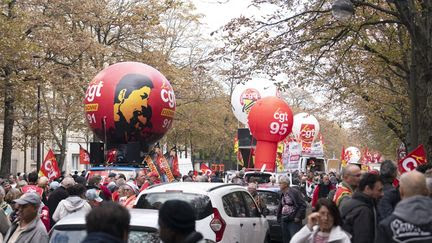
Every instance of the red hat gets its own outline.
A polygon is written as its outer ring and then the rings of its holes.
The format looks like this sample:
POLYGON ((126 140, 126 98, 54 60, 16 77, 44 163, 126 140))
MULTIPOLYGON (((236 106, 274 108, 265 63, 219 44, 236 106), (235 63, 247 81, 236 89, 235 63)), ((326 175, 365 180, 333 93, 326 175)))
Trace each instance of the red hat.
POLYGON ((149 173, 146 175, 149 177, 159 177, 158 173, 155 171, 153 171, 149 173))

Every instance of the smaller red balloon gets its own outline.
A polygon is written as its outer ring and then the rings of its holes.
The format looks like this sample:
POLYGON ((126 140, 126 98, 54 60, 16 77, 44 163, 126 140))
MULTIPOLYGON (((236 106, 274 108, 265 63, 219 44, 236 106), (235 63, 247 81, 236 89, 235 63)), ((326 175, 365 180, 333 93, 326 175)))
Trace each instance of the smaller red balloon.
POLYGON ((291 133, 293 122, 293 115, 291 109, 285 101, 276 97, 267 97, 261 99, 252 107, 248 116, 248 122, 250 130, 253 136, 257 141, 255 155, 255 168, 260 169, 265 165, 266 170, 271 171, 275 171, 275 166, 277 143, 283 140, 291 133))

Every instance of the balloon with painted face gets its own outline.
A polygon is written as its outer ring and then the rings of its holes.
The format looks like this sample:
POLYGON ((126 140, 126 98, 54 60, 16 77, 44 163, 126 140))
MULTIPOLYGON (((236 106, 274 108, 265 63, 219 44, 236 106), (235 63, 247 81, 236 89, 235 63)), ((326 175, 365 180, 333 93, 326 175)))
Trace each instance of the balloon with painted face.
POLYGON ((314 141, 317 137, 320 129, 319 122, 314 116, 307 113, 299 113, 294 116, 294 120, 293 129, 292 131, 296 139, 301 143, 303 152, 309 152, 314 141))
POLYGON ((252 108, 248 117, 248 125, 253 136, 257 141, 255 153, 255 169, 262 169, 264 165, 266 171, 275 171, 276 154, 278 143, 287 137, 291 132, 293 121, 293 117, 291 109, 285 101, 276 97, 267 97, 259 100, 257 102, 252 108))
POLYGON ((248 121, 248 115, 252 107, 259 99, 270 96, 278 96, 278 92, 276 86, 272 83, 268 81, 264 80, 251 80, 245 83, 237 85, 233 91, 231 98, 231 103, 233 112, 235 116, 239 121, 245 125, 247 125, 248 121))
POLYGON ((176 102, 173 89, 168 81, 159 71, 148 65, 136 62, 122 62, 110 66, 99 72, 91 82, 87 89, 84 101, 87 121, 89 126, 98 137, 109 144, 126 144, 132 142, 138 142, 147 145, 153 144, 162 138, 166 132, 170 129, 175 114, 176 102))

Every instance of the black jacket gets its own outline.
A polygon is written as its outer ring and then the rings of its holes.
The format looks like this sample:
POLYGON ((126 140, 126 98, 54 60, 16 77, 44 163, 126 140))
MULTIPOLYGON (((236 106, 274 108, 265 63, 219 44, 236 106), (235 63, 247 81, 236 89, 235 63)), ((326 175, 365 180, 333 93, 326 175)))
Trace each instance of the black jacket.
MULTIPOLYGON (((297 218, 301 220, 305 218, 306 210, 306 203, 302 196, 300 191, 294 187, 290 187, 287 192, 290 197, 293 201, 294 205, 296 209, 295 214, 295 218, 297 218)), ((277 213, 277 217, 279 220, 282 216, 282 206, 283 208, 282 201, 283 193, 281 192, 279 205, 277 213)))
POLYGON ((388 183, 384 184, 383 191, 384 195, 383 196, 379 201, 377 205, 378 218, 378 222, 392 214, 395 208, 397 203, 401 200, 399 190, 395 188, 392 184, 386 184, 388 183))
POLYGON ((376 242, 401 243, 407 242, 412 243, 421 243, 432 242, 432 199, 425 196, 415 196, 405 199, 398 203, 394 211, 391 215, 380 222, 378 229, 378 234, 376 242))
POLYGON ((60 186, 52 192, 50 194, 47 203, 47 207, 49 208, 51 225, 54 225, 55 222, 53 221, 52 216, 61 200, 66 199, 69 195, 66 189, 62 186, 60 186))
POLYGON ((374 242, 375 235, 376 219, 376 208, 374 199, 360 192, 355 192, 351 199, 347 199, 345 203, 341 205, 340 209, 341 215, 343 222, 343 229, 352 235, 351 239, 352 243, 370 243, 374 242))

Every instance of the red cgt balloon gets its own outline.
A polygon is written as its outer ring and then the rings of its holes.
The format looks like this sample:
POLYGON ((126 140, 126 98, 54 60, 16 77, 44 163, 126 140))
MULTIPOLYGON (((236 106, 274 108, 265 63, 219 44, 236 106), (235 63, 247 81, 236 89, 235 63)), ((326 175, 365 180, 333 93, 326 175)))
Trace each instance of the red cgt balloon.
POLYGON ((248 116, 248 122, 250 130, 253 136, 257 141, 255 156, 255 169, 261 169, 265 164, 265 170, 270 171, 275 171, 275 166, 277 146, 278 142, 282 141, 287 136, 291 133, 293 122, 293 115, 291 109, 285 101, 276 97, 267 97, 261 99, 252 107, 248 116))
POLYGON ((174 117, 176 104, 174 92, 169 82, 159 71, 148 65, 136 62, 122 62, 110 66, 99 72, 91 82, 86 92, 84 103, 87 120, 90 127, 97 136, 102 140, 106 140, 108 144, 126 144, 132 142, 139 142, 142 144, 150 145, 162 138, 172 125, 172 121, 174 117))

